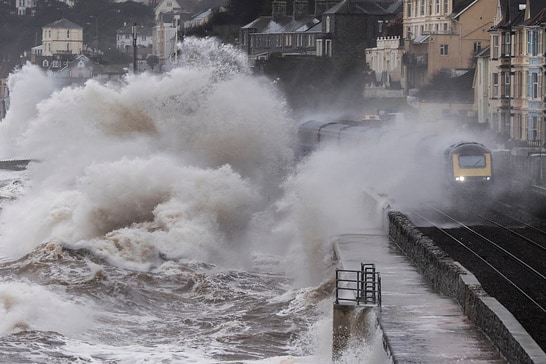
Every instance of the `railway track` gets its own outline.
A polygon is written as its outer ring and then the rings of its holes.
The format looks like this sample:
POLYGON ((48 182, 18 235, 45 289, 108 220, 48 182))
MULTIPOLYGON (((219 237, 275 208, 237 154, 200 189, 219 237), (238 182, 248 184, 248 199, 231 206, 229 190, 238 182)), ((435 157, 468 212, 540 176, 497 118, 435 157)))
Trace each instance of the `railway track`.
POLYGON ((412 211, 408 214, 414 225, 433 240, 436 245, 474 274, 488 294, 494 297, 511 312, 542 349, 546 351, 546 336, 543 331, 546 326, 546 233, 544 228, 499 212, 487 210, 479 211, 443 211, 430 205, 418 211, 412 211))

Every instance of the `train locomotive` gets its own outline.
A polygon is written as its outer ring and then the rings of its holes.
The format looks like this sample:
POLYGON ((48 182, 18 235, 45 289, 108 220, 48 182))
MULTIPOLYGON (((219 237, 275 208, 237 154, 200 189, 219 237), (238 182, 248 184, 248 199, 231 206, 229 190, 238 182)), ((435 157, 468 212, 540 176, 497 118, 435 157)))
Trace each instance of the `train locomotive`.
POLYGON ((483 144, 473 141, 463 141, 450 145, 446 148, 440 145, 446 145, 444 138, 435 134, 417 136, 419 131, 406 132, 393 126, 387 120, 378 118, 371 120, 364 119, 356 121, 346 121, 342 120, 332 121, 307 121, 298 127, 299 151, 304 156, 326 145, 348 146, 368 144, 372 147, 391 137, 401 139, 405 143, 400 143, 400 147, 408 153, 415 153, 416 163, 412 173, 416 173, 421 168, 425 169, 421 171, 422 177, 436 180, 447 195, 445 197, 453 202, 462 201, 484 202, 493 196, 493 179, 492 152, 483 144), (414 140, 413 148, 410 142, 414 140))
POLYGON ((447 184, 447 188, 451 195, 451 199, 456 202, 461 201, 480 203, 488 201, 492 191, 493 176, 492 159, 492 152, 482 144, 477 142, 460 142, 450 146, 444 151, 445 180, 447 184))

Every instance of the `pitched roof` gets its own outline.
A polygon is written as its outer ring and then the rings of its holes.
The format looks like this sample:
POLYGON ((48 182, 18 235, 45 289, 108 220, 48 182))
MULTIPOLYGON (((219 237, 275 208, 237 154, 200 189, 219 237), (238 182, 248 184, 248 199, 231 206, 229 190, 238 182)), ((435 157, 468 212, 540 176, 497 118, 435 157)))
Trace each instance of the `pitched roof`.
POLYGON ((271 16, 263 16, 242 27, 245 29, 256 29, 256 33, 272 33, 295 32, 303 32, 307 31, 320 22, 318 19, 312 16, 303 17, 302 19, 296 20, 291 16, 283 16, 279 17, 274 21, 271 16))
POLYGON ((462 12, 466 9, 471 5, 480 0, 455 0, 453 4, 453 9, 452 13, 458 14, 458 13, 462 12))
POLYGON ((528 26, 539 25, 546 23, 546 0, 534 0, 528 2, 529 9, 526 9, 529 16, 529 19, 526 20, 524 24, 528 26))
POLYGON ((84 28, 79 25, 78 25, 71 21, 64 18, 61 19, 51 23, 44 26, 44 28, 54 28, 73 29, 82 29, 84 28))
POLYGON ((343 0, 325 12, 329 14, 339 14, 344 13, 377 15, 396 14, 400 10, 403 4, 403 0, 380 0, 376 1, 358 0, 343 0))

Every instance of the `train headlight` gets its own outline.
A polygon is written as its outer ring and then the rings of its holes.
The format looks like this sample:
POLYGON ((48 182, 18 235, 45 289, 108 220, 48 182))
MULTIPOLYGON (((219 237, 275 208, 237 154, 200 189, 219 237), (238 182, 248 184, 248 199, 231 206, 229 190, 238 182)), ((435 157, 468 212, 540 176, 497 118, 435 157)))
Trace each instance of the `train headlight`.
POLYGON ((458 176, 454 178, 456 179, 455 180, 460 182, 464 182, 465 178, 464 176, 458 176))

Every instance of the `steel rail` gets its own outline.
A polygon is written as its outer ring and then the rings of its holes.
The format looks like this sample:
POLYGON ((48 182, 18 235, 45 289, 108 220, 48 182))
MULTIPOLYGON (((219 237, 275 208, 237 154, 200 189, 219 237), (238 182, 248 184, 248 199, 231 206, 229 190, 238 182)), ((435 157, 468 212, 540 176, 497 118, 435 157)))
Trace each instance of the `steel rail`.
POLYGON ((532 272, 539 277, 544 280, 546 280, 546 276, 532 267, 516 256, 509 251, 499 245, 485 236, 477 232, 465 224, 457 220, 446 214, 442 211, 435 208, 434 209, 440 214, 446 217, 452 221, 458 224, 466 230, 477 236, 491 245, 495 247, 499 250, 506 254, 515 261, 532 272))
MULTIPOLYGON (((531 302, 535 305, 542 311, 546 313, 546 308, 542 307, 538 302, 531 297, 509 278, 501 272, 495 267, 483 258, 469 247, 463 243, 456 237, 451 234, 444 229, 439 226, 435 223, 418 212, 414 210, 411 211, 433 226, 465 249, 481 261, 495 272, 512 286, 531 302)), ((464 224, 452 218, 434 207, 430 207, 440 213, 454 222, 458 224, 462 227, 469 230, 473 233, 480 235, 474 231, 464 224)), ((484 237, 486 241, 490 241, 490 240, 484 237)), ((540 272, 538 275, 544 277, 540 272)))
MULTIPOLYGON (((504 230, 513 234, 533 245, 539 249, 546 251, 546 246, 544 246, 535 241, 528 237, 501 224, 482 215, 479 214, 475 215, 503 229, 504 230)), ((542 232, 540 229, 536 229, 539 230, 542 234, 546 235, 546 232, 542 232)), ((516 219, 512 220, 520 222, 516 219)), ((531 225, 527 226, 525 227, 531 227, 531 225)), ((521 222, 522 223, 525 225, 525 223, 521 222)), ((507 217, 509 216, 503 215, 507 217)))

